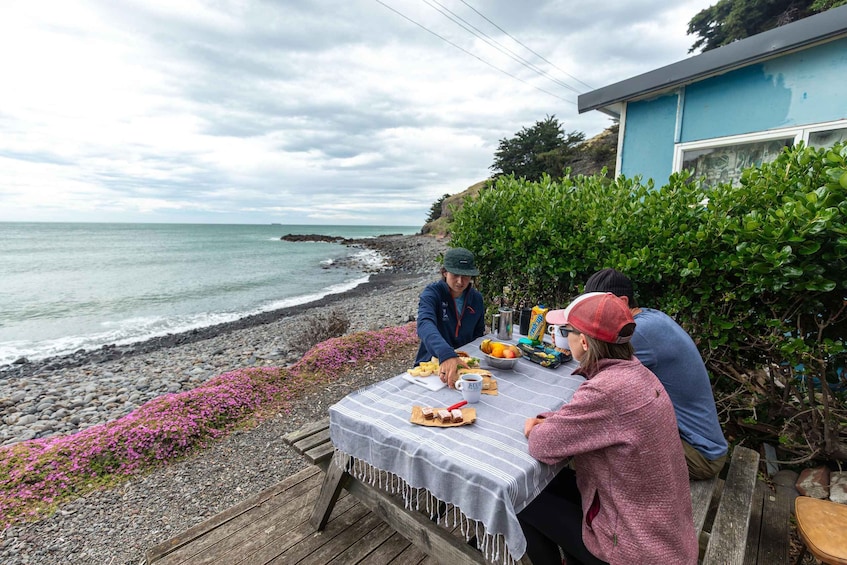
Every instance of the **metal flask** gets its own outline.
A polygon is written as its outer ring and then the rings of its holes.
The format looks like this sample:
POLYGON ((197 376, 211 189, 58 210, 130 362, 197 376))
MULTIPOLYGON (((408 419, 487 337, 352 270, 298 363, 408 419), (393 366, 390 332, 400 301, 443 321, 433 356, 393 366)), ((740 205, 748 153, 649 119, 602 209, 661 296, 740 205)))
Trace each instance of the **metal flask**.
POLYGON ((497 323, 496 332, 498 339, 504 340, 508 340, 512 339, 513 310, 510 308, 500 308, 499 313, 495 315, 497 323))

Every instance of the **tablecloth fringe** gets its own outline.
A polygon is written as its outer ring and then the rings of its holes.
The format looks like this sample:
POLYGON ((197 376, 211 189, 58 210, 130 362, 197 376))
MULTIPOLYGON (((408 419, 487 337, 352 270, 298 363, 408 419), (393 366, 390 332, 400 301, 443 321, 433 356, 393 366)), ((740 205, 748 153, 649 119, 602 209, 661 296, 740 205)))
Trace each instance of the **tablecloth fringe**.
MULTIPOLYGON (((413 487, 398 475, 382 470, 350 455, 350 468, 346 470, 356 479, 381 489, 393 495, 402 496, 406 510, 424 511, 432 521, 436 521, 449 529, 459 528, 466 542, 475 537, 477 541, 477 547, 489 562, 505 565, 516 565, 517 561, 510 555, 503 534, 492 535, 485 532, 484 527, 480 522, 469 518, 455 505, 448 509, 446 504, 425 489, 413 487), (444 513, 439 517, 439 510, 443 505, 444 513)), ((334 465, 341 466, 348 455, 336 449, 333 456, 334 465)))

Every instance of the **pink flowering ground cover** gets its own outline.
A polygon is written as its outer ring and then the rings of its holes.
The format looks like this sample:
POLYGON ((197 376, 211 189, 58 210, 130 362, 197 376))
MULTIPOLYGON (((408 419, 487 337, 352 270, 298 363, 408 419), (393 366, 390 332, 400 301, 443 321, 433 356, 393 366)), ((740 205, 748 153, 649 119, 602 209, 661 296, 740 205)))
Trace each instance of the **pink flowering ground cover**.
POLYGON ((356 363, 375 360, 401 348, 417 342, 414 323, 371 332, 362 332, 331 339, 316 345, 296 364, 286 369, 274 367, 240 369, 220 375, 193 390, 161 396, 146 403, 128 415, 114 421, 89 428, 71 435, 36 439, 0 448, 0 527, 5 528, 17 522, 42 518, 55 511, 58 505, 98 488, 111 485, 170 461, 187 456, 249 421, 260 417, 263 409, 281 407, 306 385, 329 380, 343 374, 356 363))

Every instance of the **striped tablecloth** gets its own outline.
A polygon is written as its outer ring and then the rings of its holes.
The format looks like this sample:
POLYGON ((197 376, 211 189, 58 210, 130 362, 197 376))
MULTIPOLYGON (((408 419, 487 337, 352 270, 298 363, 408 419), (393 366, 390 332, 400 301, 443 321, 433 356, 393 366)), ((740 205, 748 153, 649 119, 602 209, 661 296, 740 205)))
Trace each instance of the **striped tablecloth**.
MULTIPOLYGON (((498 385, 498 396, 483 394, 480 402, 471 406, 476 409, 477 419, 472 425, 448 428, 426 427, 409 423, 413 405, 444 407, 462 400, 460 392, 447 388, 434 392, 404 379, 399 375, 351 394, 330 408, 330 434, 336 450, 354 457, 352 473, 360 480, 377 481, 387 490, 403 493, 407 508, 418 503, 419 488, 439 501, 451 504, 461 510, 441 517, 447 527, 461 523, 467 537, 478 535, 482 550, 490 561, 509 563, 525 554, 526 542, 516 516, 554 477, 561 468, 540 463, 529 455, 523 431, 525 419, 546 411, 555 410, 570 399, 583 378, 572 374, 577 365, 574 361, 551 370, 521 358, 513 371, 502 371, 483 366, 493 373, 498 385), (384 482, 375 471, 386 471, 391 479, 384 482)), ((481 357, 478 347, 482 338, 462 348, 472 356, 481 357)))

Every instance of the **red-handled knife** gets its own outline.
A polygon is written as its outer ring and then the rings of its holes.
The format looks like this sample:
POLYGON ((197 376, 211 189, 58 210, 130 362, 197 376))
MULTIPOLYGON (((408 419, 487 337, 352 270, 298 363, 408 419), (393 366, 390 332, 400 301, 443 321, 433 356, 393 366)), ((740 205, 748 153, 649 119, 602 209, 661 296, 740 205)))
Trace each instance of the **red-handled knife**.
POLYGON ((467 404, 468 402, 464 400, 463 400, 447 408, 448 411, 455 409, 457 409, 467 404))

